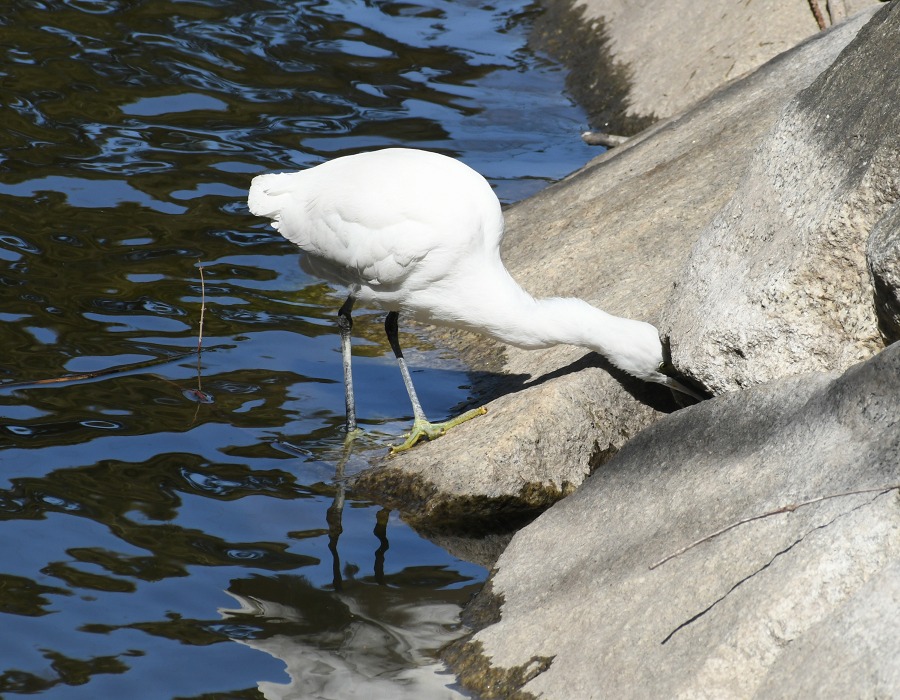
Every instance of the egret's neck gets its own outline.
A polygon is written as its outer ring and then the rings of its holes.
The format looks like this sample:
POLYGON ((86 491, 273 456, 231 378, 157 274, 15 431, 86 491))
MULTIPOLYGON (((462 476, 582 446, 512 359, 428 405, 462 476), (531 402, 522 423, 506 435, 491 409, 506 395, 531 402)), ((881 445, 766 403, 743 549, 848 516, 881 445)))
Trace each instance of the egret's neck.
POLYGON ((647 323, 611 315, 577 298, 535 299, 515 282, 497 258, 494 264, 468 269, 462 274, 437 280, 405 298, 401 307, 421 320, 466 329, 524 349, 546 348, 561 344, 580 346, 600 353, 618 367, 639 378, 656 381, 659 367, 663 360, 662 348, 656 328, 647 323))
MULTIPOLYGON (((660 382, 662 376, 658 370, 663 362, 663 350, 657 329, 649 323, 611 315, 579 299, 570 298, 533 299, 534 312, 527 322, 529 337, 533 339, 531 344, 519 344, 523 347, 546 347, 558 344, 568 344, 587 348, 601 354, 617 367, 641 379, 660 382)), ((507 340, 514 344, 518 344, 513 340, 507 340)))
POLYGON ((546 348, 561 344, 580 346, 600 353, 616 366, 639 378, 652 381, 660 381, 659 368, 663 361, 663 351, 657 329, 649 323, 611 315, 578 298, 557 298, 535 299, 517 284, 499 262, 498 258, 495 266, 475 270, 471 268, 461 275, 438 280, 406 298, 403 308, 422 320, 466 329, 524 349, 546 348))
POLYGON ((560 344, 570 344, 588 348, 608 355, 617 350, 628 325, 635 322, 611 315, 579 299, 573 298, 556 298, 536 299, 519 286, 501 265, 487 274, 470 275, 467 282, 461 285, 456 279, 446 291, 436 284, 427 293, 418 295, 421 310, 428 312, 415 314, 424 320, 464 328, 514 346, 526 349, 545 348, 560 344))
POLYGON ((534 327, 534 332, 542 341, 538 347, 547 347, 558 344, 568 344, 588 348, 609 356, 618 352, 629 333, 629 325, 636 322, 609 314, 583 300, 575 298, 547 298, 532 300, 536 308, 528 322, 534 327))

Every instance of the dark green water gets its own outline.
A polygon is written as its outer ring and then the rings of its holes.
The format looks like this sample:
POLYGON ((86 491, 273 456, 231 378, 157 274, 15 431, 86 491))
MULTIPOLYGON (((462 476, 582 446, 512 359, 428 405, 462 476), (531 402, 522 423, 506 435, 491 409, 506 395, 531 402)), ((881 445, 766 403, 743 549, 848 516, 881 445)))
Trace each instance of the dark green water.
MULTIPOLYGON (((518 200, 578 167, 593 154, 577 139, 583 116, 562 94, 562 71, 525 48, 530 9, 520 0, 493 3, 221 0, 14 0, 0 14, 0 344, 0 694, 74 698, 401 698, 455 697, 433 651, 461 633, 457 613, 487 575, 483 568, 457 559, 411 531, 396 514, 344 492, 334 472, 342 457, 343 394, 334 315, 342 294, 300 272, 296 250, 245 210, 246 187, 256 172, 304 167, 332 157, 384 145, 413 145, 459 156, 490 178, 504 201, 518 200), (194 354, 201 318, 201 292, 205 292, 201 372, 194 354)), ((375 312, 356 313, 356 377, 361 425, 368 431, 343 469, 349 475, 383 452, 410 425, 411 410, 375 312)), ((424 338, 405 337, 425 411, 439 419, 466 398, 466 373, 449 369, 424 338)))

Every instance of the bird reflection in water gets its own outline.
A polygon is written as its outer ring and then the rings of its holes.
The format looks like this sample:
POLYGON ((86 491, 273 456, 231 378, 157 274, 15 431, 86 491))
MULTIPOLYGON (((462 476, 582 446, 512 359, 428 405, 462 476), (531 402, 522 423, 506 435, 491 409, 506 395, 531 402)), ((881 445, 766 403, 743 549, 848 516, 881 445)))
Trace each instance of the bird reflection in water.
MULTIPOLYGON (((342 520, 346 494, 346 482, 344 473, 346 465, 351 453, 352 443, 352 437, 348 437, 340 459, 336 465, 334 478, 335 494, 332 502, 326 512, 326 520, 328 527, 328 548, 332 556, 333 585, 334 591, 341 591, 343 587, 343 576, 338 545, 343 529, 342 520)), ((385 555, 390 546, 387 536, 387 526, 390 514, 390 508, 381 508, 376 515, 376 522, 373 533, 380 543, 375 552, 374 563, 374 579, 380 585, 385 585, 384 570, 385 555)))
POLYGON ((258 681, 258 689, 267 700, 298 700, 302 698, 346 698, 363 696, 371 700, 454 699, 464 697, 452 687, 456 679, 437 658, 436 651, 462 634, 459 622, 460 607, 472 592, 450 586, 438 590, 429 585, 404 585, 401 578, 392 584, 385 575, 385 555, 389 547, 387 528, 390 512, 386 507, 376 511, 374 533, 379 543, 374 555, 374 577, 356 579, 356 566, 341 567, 339 548, 347 490, 344 471, 349 453, 348 444, 335 469, 335 495, 327 511, 328 547, 332 555, 332 589, 317 587, 301 574, 254 576, 233 581, 227 592, 240 604, 237 609, 219 609, 220 614, 237 628, 256 629, 253 633, 233 636, 234 641, 266 653, 284 662, 290 680, 286 683, 258 681))

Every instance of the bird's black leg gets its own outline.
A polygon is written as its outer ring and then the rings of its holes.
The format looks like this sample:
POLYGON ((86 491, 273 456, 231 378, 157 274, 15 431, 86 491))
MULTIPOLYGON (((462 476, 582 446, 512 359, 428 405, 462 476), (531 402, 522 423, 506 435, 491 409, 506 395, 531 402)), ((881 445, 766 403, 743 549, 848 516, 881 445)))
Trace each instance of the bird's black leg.
POLYGON ((398 333, 398 324, 399 312, 392 311, 387 314, 385 321, 385 330, 388 340, 397 359, 402 377, 412 405, 415 421, 425 421, 426 419, 412 382, 411 377, 400 347, 398 333))
POLYGON ((338 324, 341 336, 341 346, 345 392, 346 420, 346 427, 348 434, 357 428, 355 404, 353 388, 351 360, 351 340, 352 322, 351 313, 355 300, 351 294, 338 311, 338 324))

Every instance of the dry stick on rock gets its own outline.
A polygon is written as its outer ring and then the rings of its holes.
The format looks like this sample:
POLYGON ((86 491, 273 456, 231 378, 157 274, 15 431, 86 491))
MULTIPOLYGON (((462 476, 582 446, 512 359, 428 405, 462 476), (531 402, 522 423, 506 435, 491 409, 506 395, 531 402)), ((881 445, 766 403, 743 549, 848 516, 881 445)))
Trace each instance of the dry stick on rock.
POLYGON ((622 145, 627 141, 629 137, 594 131, 584 131, 581 136, 584 142, 588 145, 601 145, 610 148, 622 145))
POLYGON ((785 505, 774 510, 742 519, 728 525, 715 532, 693 542, 649 566, 650 571, 703 543, 711 540, 741 525, 757 520, 784 513, 791 513, 799 508, 835 498, 878 492, 883 494, 896 489, 900 489, 900 483, 881 487, 850 491, 822 496, 798 503, 785 505))
POLYGON ((817 0, 808 0, 810 8, 816 20, 818 26, 820 30, 824 30, 827 26, 823 15, 820 7, 817 0))

